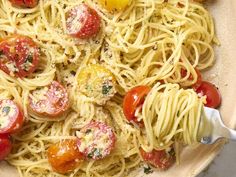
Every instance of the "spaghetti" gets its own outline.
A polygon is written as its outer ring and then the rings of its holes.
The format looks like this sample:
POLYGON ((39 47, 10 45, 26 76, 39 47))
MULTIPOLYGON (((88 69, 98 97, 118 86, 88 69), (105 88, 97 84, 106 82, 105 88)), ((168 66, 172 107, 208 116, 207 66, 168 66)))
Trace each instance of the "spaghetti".
POLYGON ((176 83, 184 87, 193 85, 197 79, 196 67, 200 70, 210 67, 214 62, 214 53, 212 45, 218 42, 215 36, 213 19, 207 10, 200 4, 185 0, 133 0, 125 10, 117 13, 110 13, 94 1, 90 0, 86 1, 88 5, 96 10, 102 19, 102 26, 98 35, 88 40, 76 39, 67 34, 66 23, 66 13, 75 6, 81 4, 83 0, 40 0, 38 6, 30 9, 24 9, 13 7, 8 0, 0 0, 0 37, 4 38, 15 33, 28 36, 40 47, 40 64, 36 71, 28 78, 13 78, 0 70, 0 99, 14 99, 23 109, 25 116, 25 123, 20 133, 14 135, 14 147, 7 161, 18 169, 20 176, 24 177, 29 176, 49 177, 64 176, 53 171, 47 159, 47 150, 51 144, 66 139, 72 139, 76 136, 76 132, 93 120, 104 122, 113 128, 116 136, 116 144, 114 149, 106 159, 85 161, 67 176, 126 176, 135 168, 140 166, 142 159, 139 151, 140 145, 146 150, 163 149, 173 144, 173 137, 187 144, 191 144, 196 141, 195 137, 197 128, 195 123, 199 122, 199 116, 203 100, 198 98, 192 90, 182 90, 176 83), (48 86, 53 80, 57 80, 67 87, 70 100, 70 110, 56 119, 37 115, 28 109, 30 92, 36 89, 48 86), (77 78, 82 69, 95 64, 100 65, 111 72, 116 81, 114 96, 102 102, 90 98, 85 94, 79 91, 77 78), (122 98, 128 90, 139 84, 143 85, 154 86, 144 103, 144 107, 140 115, 144 122, 145 129, 141 130, 128 123, 125 118, 122 109, 122 98), (155 85, 159 81, 173 84, 155 85), (181 70, 186 71, 185 77, 181 76, 181 70), (164 116, 168 116, 168 121, 164 121, 164 116), (163 94, 157 91, 164 88, 163 94))
POLYGON ((142 107, 142 112, 139 114, 137 113, 140 118, 144 122, 145 130, 144 134, 146 134, 145 138, 139 141, 142 147, 145 151, 149 152, 153 149, 166 149, 172 145, 175 141, 182 142, 187 145, 191 145, 198 142, 197 136, 203 105, 205 101, 205 96, 199 99, 197 94, 192 90, 186 90, 180 89, 179 85, 175 84, 166 84, 160 85, 160 83, 157 83, 148 94, 142 107))

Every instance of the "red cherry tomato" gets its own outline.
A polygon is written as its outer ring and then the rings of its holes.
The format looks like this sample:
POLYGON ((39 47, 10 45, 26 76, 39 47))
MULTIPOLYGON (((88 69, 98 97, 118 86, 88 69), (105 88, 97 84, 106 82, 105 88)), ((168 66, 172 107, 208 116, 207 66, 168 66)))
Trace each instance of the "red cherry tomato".
POLYGON ((202 83, 196 90, 197 93, 202 96, 206 96, 206 102, 205 106, 213 108, 217 108, 221 103, 221 96, 217 88, 212 84, 206 81, 203 81, 202 83))
POLYGON ((161 170, 165 170, 169 168, 175 161, 175 154, 173 149, 172 148, 170 152, 166 152, 165 150, 159 150, 161 151, 155 150, 154 150, 150 152, 145 152, 141 147, 140 152, 142 157, 144 161, 145 161, 151 165, 152 165, 157 168, 161 170))
POLYGON ((66 111, 69 107, 69 99, 68 94, 65 88, 61 84, 56 81, 54 81, 47 87, 46 87, 36 90, 34 90, 29 98, 30 104, 29 104, 31 109, 35 112, 42 115, 50 116, 54 117, 60 115, 66 111))
POLYGON ((141 124, 140 123, 135 116, 135 112, 138 107, 142 105, 145 99, 145 98, 151 89, 150 87, 146 86, 138 86, 133 88, 129 91, 128 91, 124 98, 123 103, 123 110, 124 114, 126 117, 128 121, 133 122, 139 124, 141 124))
POLYGON ((112 150, 114 147, 116 138, 114 133, 111 127, 105 124, 106 123, 92 121, 87 125, 81 129, 81 130, 78 134, 78 145, 80 152, 89 159, 95 159, 95 160, 104 158, 109 155, 112 150))
POLYGON ((21 7, 26 8, 31 8, 35 7, 38 3, 38 0, 11 0, 9 1, 13 4, 12 5, 21 7))
MULTIPOLYGON (((195 70, 197 74, 197 81, 192 85, 193 86, 191 87, 196 89, 197 88, 201 85, 202 81, 202 76, 199 70, 195 68, 195 70)), ((181 76, 184 77, 187 75, 187 71, 183 69, 181 69, 181 76)), ((189 79, 188 77, 189 80, 193 80, 193 77, 190 73, 189 79)))
POLYGON ((0 101, 0 134, 13 133, 17 132, 22 126, 23 124, 23 114, 21 110, 18 105, 11 100, 6 99, 0 101))
POLYGON ((50 146, 47 152, 48 158, 48 160, 52 167, 54 171, 58 172, 63 174, 74 170, 81 162, 83 159, 83 157, 79 150, 77 146, 77 140, 75 139, 71 140, 64 140, 56 144, 50 146))
POLYGON ((36 67, 38 66, 39 54, 39 49, 32 39, 28 37, 24 36, 17 35, 3 39, 0 43, 0 69, 9 74, 12 76, 20 77, 24 77, 28 76, 35 71, 36 67))
POLYGON ((12 144, 10 140, 10 136, 6 134, 0 134, 0 161, 5 159, 10 152, 12 148, 12 144))
POLYGON ((67 13, 67 17, 66 21, 67 29, 68 32, 71 36, 76 37, 82 39, 86 39, 94 36, 99 32, 101 25, 101 20, 97 12, 96 11, 85 4, 81 4, 73 8, 67 13))

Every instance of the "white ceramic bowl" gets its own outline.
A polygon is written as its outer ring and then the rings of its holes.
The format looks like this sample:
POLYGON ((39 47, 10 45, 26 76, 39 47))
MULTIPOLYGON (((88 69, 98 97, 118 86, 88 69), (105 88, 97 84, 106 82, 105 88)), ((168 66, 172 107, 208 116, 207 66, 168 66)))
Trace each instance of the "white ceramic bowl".
MULTIPOLYGON (((236 0, 208 0, 208 7, 212 14, 215 20, 217 35, 221 42, 221 46, 216 47, 216 62, 213 68, 206 72, 204 78, 211 81, 216 84, 219 88, 222 95, 223 101, 221 107, 221 113, 224 120, 225 124, 231 128, 233 128, 236 122, 236 54, 236 0)), ((215 157, 219 152, 224 145, 224 141, 221 141, 216 144, 212 145, 200 145, 194 148, 185 148, 182 152, 180 158, 180 164, 174 166, 170 169, 165 172, 155 172, 149 175, 145 175, 141 172, 136 176, 157 177, 194 177, 204 169, 215 157)), ((0 177, 17 177, 18 175, 15 169, 11 167, 4 162, 0 162, 0 177)))

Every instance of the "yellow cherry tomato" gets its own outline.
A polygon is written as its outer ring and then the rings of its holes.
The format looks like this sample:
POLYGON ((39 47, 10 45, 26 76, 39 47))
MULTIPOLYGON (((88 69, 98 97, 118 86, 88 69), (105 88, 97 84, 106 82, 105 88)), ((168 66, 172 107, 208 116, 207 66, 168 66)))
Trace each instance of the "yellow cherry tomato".
POLYGON ((120 11, 124 9, 129 4, 131 0, 98 0, 102 6, 108 10, 109 11, 120 11))
POLYGON ((201 3, 205 1, 206 0, 193 0, 193 1, 201 3))
POLYGON ((102 105, 108 100, 112 97, 113 97, 116 92, 115 85, 116 85, 116 81, 114 76, 111 72, 111 71, 104 67, 100 65, 96 64, 92 65, 90 65, 81 69, 77 76, 77 81, 78 87, 80 92, 88 97, 93 99, 97 104, 102 105))

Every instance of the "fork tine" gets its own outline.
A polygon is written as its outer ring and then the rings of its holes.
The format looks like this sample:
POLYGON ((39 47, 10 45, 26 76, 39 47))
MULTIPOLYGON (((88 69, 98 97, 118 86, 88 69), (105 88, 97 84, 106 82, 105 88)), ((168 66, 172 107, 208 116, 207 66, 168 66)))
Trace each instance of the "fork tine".
POLYGON ((235 131, 230 129, 225 126, 221 118, 220 112, 217 110, 212 108, 204 107, 202 111, 201 119, 198 132, 198 141, 202 143, 203 144, 211 144, 215 143, 218 139, 223 138, 227 138, 236 140, 236 133, 235 131))

